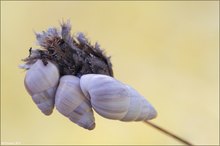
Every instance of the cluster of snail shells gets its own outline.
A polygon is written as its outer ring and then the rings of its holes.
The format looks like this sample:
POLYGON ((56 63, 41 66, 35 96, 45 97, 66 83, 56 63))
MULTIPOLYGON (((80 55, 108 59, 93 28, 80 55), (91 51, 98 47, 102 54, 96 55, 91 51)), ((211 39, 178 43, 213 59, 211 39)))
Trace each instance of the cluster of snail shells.
POLYGON ((24 83, 25 87, 40 110, 46 115, 50 115, 52 112, 55 104, 56 109, 63 115, 69 118, 73 122, 84 128, 91 130, 95 128, 95 123, 94 116, 92 108, 100 115, 106 118, 111 119, 125 121, 143 121, 152 119, 156 117, 157 113, 151 104, 133 88, 109 76, 98 74, 88 74, 84 75, 80 78, 72 75, 65 75, 60 77, 58 69, 56 65, 49 61, 45 66, 41 60, 37 60, 29 69, 26 74, 24 83))

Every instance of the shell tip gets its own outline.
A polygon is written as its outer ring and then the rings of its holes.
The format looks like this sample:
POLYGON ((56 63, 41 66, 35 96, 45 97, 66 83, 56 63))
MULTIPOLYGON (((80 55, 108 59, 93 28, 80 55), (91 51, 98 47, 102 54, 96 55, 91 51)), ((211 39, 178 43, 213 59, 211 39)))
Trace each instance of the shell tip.
POLYGON ((147 118, 147 120, 150 120, 156 118, 157 116, 158 115, 156 110, 152 107, 152 108, 147 118))
POLYGON ((86 129, 91 130, 93 130, 95 128, 96 124, 94 123, 93 123, 86 129))
POLYGON ((48 116, 52 114, 53 110, 46 110, 48 111, 43 111, 41 112, 45 114, 44 115, 48 116))

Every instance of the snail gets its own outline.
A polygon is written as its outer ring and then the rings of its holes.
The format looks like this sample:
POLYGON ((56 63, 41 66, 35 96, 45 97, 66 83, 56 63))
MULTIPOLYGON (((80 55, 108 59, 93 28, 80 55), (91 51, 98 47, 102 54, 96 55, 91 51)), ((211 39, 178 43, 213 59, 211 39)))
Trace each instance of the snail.
POLYGON ((41 60, 37 60, 29 69, 26 74, 24 82, 25 87, 28 92, 32 97, 33 101, 37 104, 38 108, 46 115, 50 115, 52 113, 54 106, 55 99, 54 101, 54 99, 58 83, 59 79, 59 72, 57 66, 50 62, 49 61, 46 67, 41 60))
POLYGON ((77 77, 70 75, 66 75, 62 77, 61 77, 59 85, 56 93, 55 100, 55 105, 57 110, 62 114, 67 117, 72 121, 80 126, 85 128, 89 130, 91 130, 95 128, 94 116, 93 113, 89 100, 85 97, 80 88, 80 79, 77 77))
POLYGON ((149 102, 134 89, 128 85, 124 84, 117 80, 112 77, 104 75, 98 74, 86 74, 88 75, 83 75, 80 80, 80 86, 84 94, 91 102, 91 104, 95 111, 102 116, 106 118, 124 121, 143 121, 152 119, 156 117, 157 116, 157 112, 149 102))

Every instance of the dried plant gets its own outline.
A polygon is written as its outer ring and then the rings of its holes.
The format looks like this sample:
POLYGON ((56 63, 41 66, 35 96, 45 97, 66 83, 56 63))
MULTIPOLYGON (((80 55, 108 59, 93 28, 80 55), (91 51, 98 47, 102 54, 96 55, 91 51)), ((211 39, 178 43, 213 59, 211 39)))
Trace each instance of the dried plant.
POLYGON ((93 109, 102 116, 106 118, 124 121, 142 121, 162 132, 187 145, 192 145, 191 143, 149 121, 157 116, 157 112, 151 104, 133 88, 113 78, 113 74, 112 65, 110 61, 110 57, 107 57, 98 44, 92 45, 83 33, 79 33, 75 36, 71 36, 71 26, 69 21, 66 23, 61 23, 61 30, 54 28, 49 28, 46 32, 36 33, 37 42, 41 49, 29 49, 29 56, 22 60, 26 63, 20 66, 20 67, 28 70, 25 79, 25 86, 28 92, 32 97, 33 101, 37 104, 38 108, 46 115, 50 115, 52 112, 55 104, 58 111, 62 114, 67 117, 73 122, 84 128, 91 130, 95 128, 95 121, 93 113, 93 109))
POLYGON ((40 49, 33 50, 30 47, 30 56, 24 59, 26 63, 25 67, 28 69, 30 65, 34 63, 38 59, 42 59, 42 60, 46 66, 48 59, 56 64, 57 64, 61 75, 73 75, 79 77, 85 74, 103 74, 113 76, 112 65, 110 61, 110 57, 106 56, 97 42, 93 47, 83 33, 79 33, 75 36, 71 36, 71 26, 68 20, 67 23, 61 23, 61 31, 55 28, 49 28, 46 32, 44 31, 41 33, 36 33, 37 44, 42 47, 41 51, 40 49))

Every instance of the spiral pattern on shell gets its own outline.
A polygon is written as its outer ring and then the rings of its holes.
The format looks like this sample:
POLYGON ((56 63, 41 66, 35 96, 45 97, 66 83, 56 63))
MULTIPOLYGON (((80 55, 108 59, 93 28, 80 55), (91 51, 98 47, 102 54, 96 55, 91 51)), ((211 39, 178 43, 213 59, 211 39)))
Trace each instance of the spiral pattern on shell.
POLYGON ((27 72, 24 81, 25 87, 30 95, 31 95, 33 100, 37 105, 40 110, 46 115, 50 115, 52 113, 54 106, 54 98, 59 80, 59 72, 55 64, 49 62, 46 67, 41 60, 37 60, 31 67, 27 72))
POLYGON ((66 75, 62 77, 61 77, 58 89, 57 90, 55 98, 55 105, 58 111, 62 114, 67 117, 72 121, 80 126, 90 130, 94 129, 95 127, 94 117, 90 102, 85 97, 82 92, 80 88, 80 79, 74 76, 70 75, 66 75))
POLYGON ((80 81, 80 85, 83 92, 86 97, 91 100, 92 107, 94 108, 96 112, 102 116, 110 119, 114 119, 124 121, 140 121, 149 120, 154 118, 157 116, 157 112, 149 102, 134 89, 128 85, 124 84, 117 80, 111 77, 103 75, 89 74, 81 77, 80 81))

